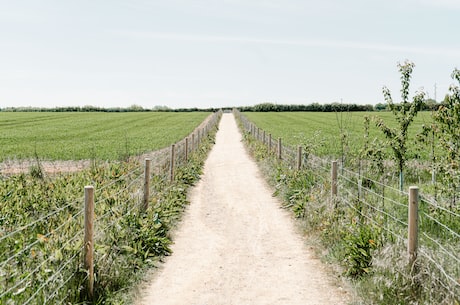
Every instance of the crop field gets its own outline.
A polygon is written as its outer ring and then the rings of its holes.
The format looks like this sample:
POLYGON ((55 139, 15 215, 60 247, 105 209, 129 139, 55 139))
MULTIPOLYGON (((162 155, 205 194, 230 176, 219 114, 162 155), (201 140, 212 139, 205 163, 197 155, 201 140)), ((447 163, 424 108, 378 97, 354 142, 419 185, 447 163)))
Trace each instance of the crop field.
POLYGON ((205 112, 175 113, 138 113, 90 113, 16 112, 0 112, 0 162, 9 159, 25 159, 37 157, 41 159, 52 160, 76 160, 91 159, 114 160, 133 155, 166 147, 183 138, 202 122, 210 114, 205 112))
MULTIPOLYGON (((347 136, 347 140, 349 148, 351 154, 356 154, 364 146, 364 116, 370 117, 377 116, 392 124, 397 125, 391 112, 352 112, 334 113, 312 112, 245 112, 244 115, 260 128, 272 134, 273 139, 281 138, 285 144, 294 146, 305 142, 316 141, 321 141, 324 145, 320 146, 314 153, 320 156, 332 156, 337 157, 341 152, 341 133, 340 126, 342 126, 344 132, 347 136)), ((414 140, 417 133, 421 131, 423 124, 430 124, 431 120, 431 112, 420 112, 409 129, 409 141, 414 140)), ((371 120, 369 131, 369 139, 377 138, 384 140, 382 133, 371 120)), ((413 148, 412 154, 420 154, 422 158, 427 158, 428 155, 426 151, 417 151, 413 148)))

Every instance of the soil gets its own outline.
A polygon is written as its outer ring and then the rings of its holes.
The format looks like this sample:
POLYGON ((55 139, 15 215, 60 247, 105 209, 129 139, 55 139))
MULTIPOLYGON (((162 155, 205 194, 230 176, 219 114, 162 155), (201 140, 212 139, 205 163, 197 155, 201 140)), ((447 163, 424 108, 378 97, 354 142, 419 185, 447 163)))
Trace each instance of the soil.
POLYGON ((315 256, 314 251, 307 246, 289 213, 280 208, 281 202, 272 196, 273 192, 264 180, 261 173, 244 148, 235 120, 231 114, 223 114, 215 144, 205 164, 203 177, 189 193, 190 205, 174 236, 173 253, 155 273, 148 284, 142 289, 137 301, 137 305, 158 304, 310 304, 347 304, 351 295, 341 287, 341 281, 315 256))

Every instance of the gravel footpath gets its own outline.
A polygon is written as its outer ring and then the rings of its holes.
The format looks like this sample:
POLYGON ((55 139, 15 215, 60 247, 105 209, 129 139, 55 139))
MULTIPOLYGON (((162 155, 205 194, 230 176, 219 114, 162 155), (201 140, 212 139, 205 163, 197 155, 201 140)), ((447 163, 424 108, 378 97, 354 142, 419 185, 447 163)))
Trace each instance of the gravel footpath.
POLYGON ((141 291, 137 305, 156 304, 239 304, 346 304, 350 297, 345 290, 338 286, 339 281, 333 277, 305 244, 288 212, 280 208, 281 203, 272 196, 273 192, 265 182, 257 166, 247 153, 243 145, 233 114, 223 114, 215 144, 206 162, 202 178, 192 190, 189 197, 191 202, 174 236, 173 253, 141 291))

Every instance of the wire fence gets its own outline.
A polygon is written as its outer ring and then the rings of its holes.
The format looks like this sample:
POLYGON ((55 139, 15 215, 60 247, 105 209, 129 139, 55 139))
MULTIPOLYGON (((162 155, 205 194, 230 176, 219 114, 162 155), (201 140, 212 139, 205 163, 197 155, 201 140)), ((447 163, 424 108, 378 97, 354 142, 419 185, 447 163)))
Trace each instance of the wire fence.
MULTIPOLYGON (((54 198, 52 190, 48 198, 39 198, 26 189, 22 190, 25 198, 19 198, 16 204, 21 205, 13 212, 8 212, 9 197, 13 191, 5 190, 2 200, 0 222, 0 304, 62 304, 78 299, 88 277, 86 271, 82 268, 84 226, 84 199, 82 188, 80 194, 73 194, 74 199, 54 198), (29 198, 35 198, 37 203, 24 202, 29 198), (47 211, 39 210, 41 206, 52 209, 47 211), (18 211, 22 211, 23 215, 19 215, 18 211)), ((105 247, 109 249, 113 247, 110 242, 115 243, 116 236, 107 237, 118 227, 122 229, 121 222, 126 215, 137 215, 141 213, 141 205, 144 193, 144 167, 137 166, 121 174, 117 174, 115 165, 111 179, 100 181, 96 179, 88 182, 96 186, 95 223, 96 232, 94 242, 100 248, 105 247)), ((151 158, 153 170, 149 176, 169 182, 173 179, 174 169, 186 163, 190 155, 200 148, 200 143, 219 122, 221 111, 211 115, 186 138, 165 149, 141 156, 138 159, 151 158), (171 147, 175 147, 174 153, 171 147)))
MULTIPOLYGON (((428 294, 438 286, 456 299, 460 296, 460 259, 458 253, 460 253, 460 207, 447 201, 436 200, 422 189, 418 199, 418 243, 416 264, 422 267, 428 279, 422 286, 428 294)), ((383 244, 408 245, 408 216, 409 198, 407 192, 401 191, 378 178, 368 177, 359 172, 340 166, 337 177, 337 195, 336 204, 342 204, 357 216, 356 223, 370 224, 381 231, 380 237, 383 244)), ((264 144, 270 152, 277 155, 278 161, 289 169, 306 168, 313 170, 316 178, 323 186, 325 181, 329 181, 328 186, 333 184, 331 174, 332 160, 311 155, 306 158, 302 155, 301 149, 282 144, 282 139, 273 140, 271 134, 257 127, 242 114, 235 110, 235 115, 239 120, 244 131, 247 135, 264 144)))

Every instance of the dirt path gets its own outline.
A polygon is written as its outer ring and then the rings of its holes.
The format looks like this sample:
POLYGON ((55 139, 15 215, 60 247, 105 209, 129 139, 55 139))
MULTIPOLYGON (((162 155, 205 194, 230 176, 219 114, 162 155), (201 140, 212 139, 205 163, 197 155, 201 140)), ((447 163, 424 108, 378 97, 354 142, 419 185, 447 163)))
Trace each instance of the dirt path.
POLYGON ((272 196, 272 192, 264 181, 255 163, 246 152, 232 114, 223 114, 215 145, 206 162, 203 177, 190 194, 191 204, 176 234, 172 255, 142 293, 138 305, 157 304, 236 304, 346 304, 347 295, 341 288, 334 285, 321 263, 305 245, 286 211, 280 209, 280 202, 272 196))

